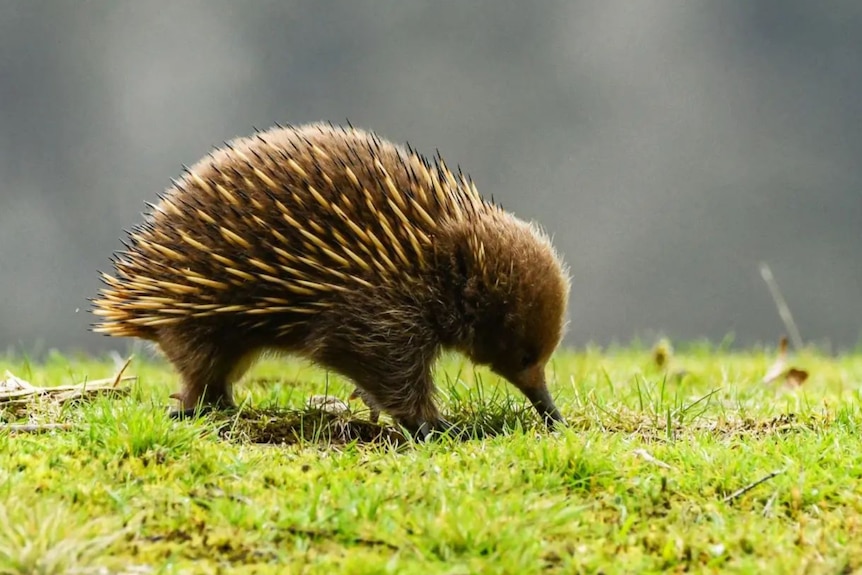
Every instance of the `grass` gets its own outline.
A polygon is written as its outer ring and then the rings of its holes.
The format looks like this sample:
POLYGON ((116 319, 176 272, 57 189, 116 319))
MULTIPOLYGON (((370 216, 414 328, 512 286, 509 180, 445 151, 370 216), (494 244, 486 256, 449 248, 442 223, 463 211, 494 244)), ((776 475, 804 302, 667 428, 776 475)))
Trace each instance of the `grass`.
MULTIPOLYGON (((811 376, 800 388, 759 382, 775 357, 769 349, 735 353, 693 345, 657 368, 648 350, 624 349, 560 353, 547 373, 570 428, 549 435, 518 394, 489 373, 449 357, 437 373, 444 412, 473 431, 477 439, 461 442, 445 438, 421 445, 402 441, 397 432, 369 424, 360 403, 351 403, 353 414, 327 415, 303 408, 309 395, 326 393, 346 399, 353 388, 345 381, 299 362, 270 360, 258 366, 236 393, 245 404, 239 413, 181 422, 169 420, 165 409, 177 378, 164 364, 135 360, 128 371, 139 377, 130 394, 59 406, 45 401, 14 409, 0 405, 0 422, 9 423, 71 422, 71 429, 35 434, 0 431, 0 574, 119 573, 638 573, 664 571, 776 573, 862 573, 862 354, 833 358, 808 350, 793 360, 811 376)), ((0 360, 0 366, 37 385, 59 385, 112 376, 114 364, 54 355, 37 366, 17 357, 0 360)))

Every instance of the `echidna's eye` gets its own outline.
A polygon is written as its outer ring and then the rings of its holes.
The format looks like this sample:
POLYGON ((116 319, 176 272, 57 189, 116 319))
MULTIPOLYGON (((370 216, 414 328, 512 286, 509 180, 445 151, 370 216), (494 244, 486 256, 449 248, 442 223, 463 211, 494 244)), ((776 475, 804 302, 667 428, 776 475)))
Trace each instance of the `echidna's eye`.
POLYGON ((537 357, 535 353, 531 351, 526 351, 528 352, 524 352, 521 358, 521 367, 526 368, 531 366, 537 361, 537 357))

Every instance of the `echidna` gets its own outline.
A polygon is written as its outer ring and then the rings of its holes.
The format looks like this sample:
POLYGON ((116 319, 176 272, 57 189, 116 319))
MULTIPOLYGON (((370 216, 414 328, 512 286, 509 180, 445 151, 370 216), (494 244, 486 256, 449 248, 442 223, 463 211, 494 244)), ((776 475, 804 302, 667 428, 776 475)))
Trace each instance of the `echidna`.
POLYGON ((562 418, 545 385, 544 366, 562 338, 569 287, 567 271, 543 232, 480 197, 470 177, 449 170, 439 154, 432 162, 408 147, 404 149, 364 130, 313 124, 297 127, 278 127, 229 142, 193 166, 163 194, 143 223, 130 232, 127 250, 114 255, 115 275, 101 274, 105 284, 92 312, 103 319, 92 330, 114 336, 154 340, 182 377, 183 389, 177 396, 185 413, 202 406, 231 406, 231 386, 263 350, 295 353, 351 379, 368 402, 420 436, 448 427, 435 406, 431 367, 442 348, 460 351, 478 365, 487 365, 522 391, 550 427, 562 418))

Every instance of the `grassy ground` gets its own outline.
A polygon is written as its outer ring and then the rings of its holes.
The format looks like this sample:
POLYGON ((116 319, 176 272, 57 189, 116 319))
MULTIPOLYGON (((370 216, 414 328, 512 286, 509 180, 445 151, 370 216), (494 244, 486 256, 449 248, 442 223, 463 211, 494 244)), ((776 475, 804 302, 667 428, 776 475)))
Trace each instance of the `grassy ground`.
MULTIPOLYGON (((323 416, 302 408, 311 394, 329 393, 346 399, 352 388, 342 380, 297 362, 269 361, 257 367, 237 393, 249 405, 239 414, 192 422, 171 422, 164 409, 177 378, 165 366, 135 360, 128 370, 139 377, 129 396, 70 404, 0 405, 0 419, 7 423, 61 421, 73 427, 39 434, 0 432, 0 573, 472 573, 716 571, 763 573, 862 573, 862 354, 833 359, 810 352, 792 360, 811 375, 802 386, 759 382, 774 359, 774 351, 733 354, 703 347, 676 354, 663 369, 656 366, 648 349, 559 354, 550 370, 552 387, 571 428, 551 435, 541 429, 519 396, 489 374, 449 357, 440 366, 441 402, 452 419, 472 427, 479 439, 463 442, 445 439, 421 445, 399 442, 397 435, 367 424, 360 404, 351 403, 354 415, 323 416)), ((52 356, 41 366, 19 359, 0 360, 0 375, 6 369, 36 385, 69 384, 113 374, 114 364, 52 356)))

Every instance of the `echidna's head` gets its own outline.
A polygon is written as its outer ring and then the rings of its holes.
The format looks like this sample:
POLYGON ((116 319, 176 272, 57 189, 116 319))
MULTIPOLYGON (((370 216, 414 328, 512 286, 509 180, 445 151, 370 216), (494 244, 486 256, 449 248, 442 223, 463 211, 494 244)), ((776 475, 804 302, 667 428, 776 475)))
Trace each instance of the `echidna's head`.
POLYGON ((493 371, 507 379, 524 393, 549 425, 563 420, 546 387, 545 367, 564 335, 569 288, 569 276, 546 235, 534 227, 502 211, 493 211, 463 229, 462 241, 456 250, 455 265, 460 268, 463 280, 460 306, 467 326, 457 346, 476 363, 489 366, 493 371))

